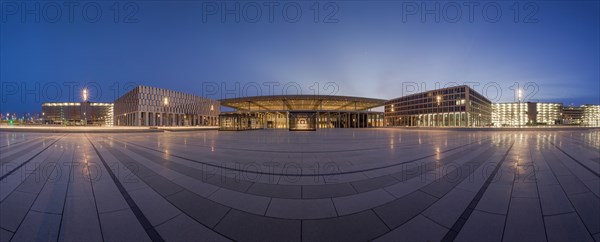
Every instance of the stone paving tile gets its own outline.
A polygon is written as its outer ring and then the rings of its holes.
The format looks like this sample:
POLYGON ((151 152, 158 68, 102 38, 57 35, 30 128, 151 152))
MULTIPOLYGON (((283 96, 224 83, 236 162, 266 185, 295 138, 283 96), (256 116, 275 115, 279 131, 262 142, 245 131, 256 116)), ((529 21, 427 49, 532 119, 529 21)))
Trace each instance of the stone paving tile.
POLYGON ((99 213, 121 210, 124 209, 129 208, 129 206, 125 200, 116 186, 109 177, 109 175, 105 169, 102 173, 106 175, 102 179, 98 179, 93 182, 92 185, 94 189, 96 205, 99 213))
POLYGON ((231 210, 214 229, 222 234, 224 234, 236 241, 301 241, 301 236, 302 226, 300 220, 276 219, 252 214, 236 210, 231 210))
POLYGON ((382 205, 395 199, 395 197, 390 194, 382 189, 377 189, 370 191, 366 192, 348 196, 341 197, 337 197, 332 199, 339 216, 341 216, 358 212, 378 206, 382 205))
POLYGON ((308 185, 302 186, 302 197, 306 199, 317 198, 326 198, 346 196, 356 194, 356 190, 352 186, 350 183, 341 183, 339 184, 313 185, 308 185))
POLYGON ((576 213, 569 213, 557 215, 544 217, 545 220, 546 230, 548 234, 548 241, 593 241, 593 239, 588 232, 586 228, 576 213))
POLYGON ((385 176, 381 176, 362 180, 358 181, 352 182, 353 187, 357 190, 356 191, 360 193, 377 189, 389 186, 399 182, 399 181, 392 176, 386 175, 385 176))
POLYGON ((123 209, 123 210, 104 213, 98 214, 101 225, 104 240, 109 241, 146 241, 150 240, 143 227, 138 221, 133 213, 130 209, 123 209))
POLYGON ((173 180, 174 183, 184 188, 201 196, 206 197, 210 196, 212 194, 220 188, 217 186, 203 182, 200 180, 193 178, 185 176, 183 176, 173 180))
POLYGON ((577 212, 588 229, 591 234, 600 233, 600 199, 593 194, 594 193, 587 193, 577 194, 568 196, 574 207, 577 212))
POLYGON ((374 210, 377 214, 383 220, 387 226, 391 228, 395 228, 403 224, 411 219, 420 213, 436 201, 437 201, 437 198, 421 191, 416 191, 406 196, 401 198, 400 198, 376 208, 374 210))
POLYGON ((501 241, 503 233, 505 220, 505 216, 483 212, 475 210, 466 222, 464 226, 457 236, 455 241, 501 241))
POLYGON ((0 229, 0 241, 4 242, 5 241, 9 241, 10 239, 13 235, 13 233, 7 230, 5 230, 1 228, 0 229))
POLYGON ((0 227, 8 230, 13 232, 16 231, 19 225, 26 215, 30 207, 33 203, 37 195, 22 192, 18 191, 15 191, 0 204, 0 214, 3 216, 0 216, 0 227))
POLYGON ((546 240, 545 228, 541 210, 538 199, 526 198, 512 198, 509 207, 503 239, 509 241, 539 241, 546 240))
POLYGON ((428 219, 422 215, 418 215, 418 216, 412 219, 405 224, 395 229, 383 236, 374 241, 441 241, 445 234, 447 233, 448 229, 443 227, 428 219))
POLYGON ((59 239, 61 241, 81 241, 85 240, 98 241, 102 240, 102 236, 95 205, 94 202, 93 197, 78 197, 76 198, 67 198, 64 207, 64 212, 62 216, 59 239))
POLYGON ((577 194, 586 192, 590 191, 577 177, 573 176, 558 176, 557 179, 559 180, 560 184, 565 192, 569 195, 572 194, 577 194))
POLYGON ((179 209, 198 221, 209 227, 214 227, 229 210, 230 208, 221 204, 195 194, 186 190, 184 190, 165 198, 175 205, 179 209))
POLYGON ((174 194, 183 190, 184 188, 173 182, 163 177, 159 176, 153 176, 148 178, 144 179, 143 178, 144 182, 162 196, 165 197, 174 194))
POLYGON ((558 181, 552 172, 553 171, 536 171, 536 181, 540 186, 551 185, 558 185, 559 183, 558 181))
MULTIPOLYGON (((0 201, 2 201, 13 191, 19 187, 24 191, 26 186, 34 186, 32 192, 37 194, 38 189, 34 187, 44 185, 39 181, 42 179, 46 179, 52 171, 48 167, 44 173, 40 167, 45 168, 51 160, 56 160, 62 152, 60 152, 53 148, 50 148, 36 157, 26 165, 23 166, 0 182, 0 201)), ((10 168, 6 166, 0 169, 10 168)))
POLYGON ((246 192, 250 186, 254 183, 237 178, 233 178, 225 176, 214 176, 207 179, 206 182, 213 185, 218 186, 223 188, 240 192, 246 192))
POLYGON ((491 183, 477 205, 476 209, 487 212, 501 214, 507 214, 510 200, 511 196, 511 185, 497 184, 491 183))
POLYGON ((143 189, 130 192, 128 193, 143 213, 144 213, 149 221, 153 225, 157 225, 172 218, 181 213, 180 211, 167 201, 161 196, 149 188, 143 189))
POLYGON ((451 228, 455 222, 461 215, 465 209, 466 209, 476 193, 463 190, 459 189, 454 189, 437 201, 423 212, 423 215, 439 224, 444 226, 447 228, 451 228))
POLYGON ((34 212, 36 211, 30 211, 25 218, 23 222, 12 238, 12 241, 57 241, 58 239, 61 217, 60 215, 44 213, 34 212))
POLYGON ((260 215, 264 215, 270 202, 271 198, 263 196, 259 196, 250 194, 237 192, 224 189, 220 189, 211 195, 209 198, 211 200, 224 205, 230 207, 247 212, 256 214, 260 215))
POLYGON ((537 198, 538 196, 538 191, 537 184, 534 182, 515 182, 512 189, 512 194, 510 195, 514 198, 516 197, 527 198, 537 198))
POLYGON ((327 219, 311 220, 302 220, 302 239, 308 241, 363 241, 370 240, 389 231, 385 224, 382 222, 372 210, 368 210, 350 215, 327 219))
POLYGON ((337 215, 334 205, 331 199, 287 199, 273 198, 267 210, 266 215, 279 218, 296 219, 314 219, 334 217, 337 215))
POLYGON ((254 183, 248 190, 247 192, 252 194, 269 197, 280 198, 300 199, 302 196, 302 186, 298 185, 282 185, 262 183, 254 183))
POLYGON ((548 186, 540 186, 539 189, 540 199, 543 215, 550 215, 566 213, 575 211, 566 195, 564 193, 560 185, 550 185, 548 186))
MULTIPOLYGON (((512 133, 487 132, 411 131, 392 129, 364 130, 322 130, 309 134, 319 138, 301 137, 289 132, 222 133, 217 131, 145 134, 72 134, 36 157, 35 161, 44 162, 70 160, 74 148, 77 162, 84 160, 91 166, 104 168, 104 161, 139 208, 133 212, 109 176, 91 183, 80 171, 83 163, 76 164, 74 171, 78 171, 69 185, 61 229, 57 229, 52 240, 87 240, 96 239, 138 241, 161 237, 166 240, 336 240, 439 240, 446 235, 450 226, 458 226, 457 240, 494 240, 533 239, 566 240, 589 240, 600 237, 600 179, 581 165, 597 164, 600 158, 563 135, 586 133, 581 131, 550 133, 559 137, 559 147, 577 159, 586 158, 578 163, 562 153, 536 132, 523 132, 518 140, 512 133), (262 161, 281 162, 272 172, 292 172, 282 166, 295 160, 304 174, 314 173, 314 165, 337 164, 337 171, 359 171, 351 174, 319 176, 287 176, 273 175, 271 181, 252 172, 233 171, 257 161, 256 156, 262 161), (495 167, 513 141, 514 145, 493 181, 479 200, 471 200, 487 178, 484 167, 495 167), (451 149, 479 140, 479 144, 466 146, 423 159, 414 160, 437 152, 451 149), (389 139, 391 133, 403 136, 397 143, 390 148, 389 139), (101 162, 85 137, 90 139, 105 159, 101 162), (201 163, 221 164, 225 161, 226 168, 211 167, 201 163), (478 205, 475 210, 465 209, 471 201, 478 205), (289 145, 303 143, 301 152, 289 145), (367 171, 361 170, 390 165, 394 166, 367 171), (349 151, 332 153, 340 147, 349 151), (67 156, 61 157, 63 150, 67 150, 67 156), (457 221, 459 215, 469 216, 457 221), (413 160, 405 165, 395 164, 413 160), (471 177, 471 168, 477 168, 471 177)), ((65 198, 65 192, 50 192, 57 188, 66 189, 66 184, 50 184, 43 189, 45 182, 23 177, 21 183, 10 176, 0 182, 0 238, 10 236, 15 230, 25 239, 25 222, 35 224, 34 216, 41 215, 30 208, 53 212, 60 219, 61 197, 65 198)), ((2 157, 26 150, 14 147, 0 148, 2 157)), ((16 161, 25 161, 29 153, 23 153, 16 161)))
POLYGON ((184 214, 181 214, 176 217, 156 227, 156 230, 160 233, 162 238, 166 241, 232 241, 228 239, 208 228, 200 224, 184 214))

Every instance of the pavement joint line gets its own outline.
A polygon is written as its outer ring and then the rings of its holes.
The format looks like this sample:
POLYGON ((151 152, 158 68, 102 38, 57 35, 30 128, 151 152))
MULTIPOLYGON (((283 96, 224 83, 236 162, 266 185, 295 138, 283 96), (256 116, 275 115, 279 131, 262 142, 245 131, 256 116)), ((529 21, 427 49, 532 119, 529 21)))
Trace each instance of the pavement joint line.
MULTIPOLYGON (((9 196, 15 192, 19 192, 27 194, 36 195, 37 195, 37 193, 28 191, 24 191, 18 190, 19 185, 18 187, 17 185, 7 196, 6 195, 4 199, 0 200, 0 202, 2 202, 8 198, 9 196)), ((51 153, 43 159, 40 164, 46 164, 51 157, 51 155, 58 151, 52 150, 54 151, 50 151, 51 153)), ((22 180, 24 181, 27 179, 36 172, 42 172, 39 170, 41 166, 38 166, 37 168, 28 175, 27 174, 26 178, 22 180)), ((61 157, 63 152, 64 154, 64 150, 61 154, 61 157)))
MULTIPOLYGON (((445 193, 440 197, 439 198, 422 190, 424 188, 420 188, 418 189, 405 195, 406 196, 418 192, 420 192, 432 197, 436 198, 436 200, 434 201, 426 207, 422 209, 419 213, 413 216, 404 222, 404 223, 397 226, 392 229, 396 229, 399 228, 407 223, 416 217, 420 215, 423 215, 423 211, 425 211, 438 201, 445 196, 446 196, 449 191, 445 193)), ((452 189, 456 188, 457 185, 461 182, 468 178, 474 171, 483 164, 484 164, 486 160, 482 161, 480 161, 478 166, 473 169, 469 169, 470 172, 469 175, 464 177, 454 185, 452 189)), ((485 154, 490 150, 491 150, 497 146, 492 146, 485 150, 476 156, 471 158, 470 160, 465 162, 465 163, 469 163, 469 162, 477 159, 485 154)), ((394 201, 389 202, 378 206, 374 208, 377 208, 382 207, 394 201)), ((441 177, 437 179, 431 183, 444 179, 444 177, 448 176, 448 174, 443 177, 441 177)), ((386 234, 381 234, 372 239, 373 240, 374 240, 381 237, 386 234)), ((463 164, 458 168, 457 169, 466 165, 463 164)), ((487 159, 488 159, 494 155, 490 155, 487 159)), ((512 143, 510 147, 509 152, 512 147, 512 143)), ((442 241, 448 241, 444 239, 443 239, 442 241)), ((496 151, 492 152, 495 153, 496 151)), ((506 154, 508 154, 508 151, 507 152, 506 154)), ((451 231, 453 230, 448 230, 451 231)))
MULTIPOLYGON (((36 199, 37 200, 43 189, 46 185, 49 178, 48 176, 44 181, 44 186, 43 184, 39 191, 38 193, 37 193, 35 198, 29 207, 26 214, 23 217, 19 224, 16 228, 9 241, 11 241, 17 233, 19 229, 29 213, 30 212, 33 210, 31 209, 35 203, 36 199)), ((60 160, 64 154, 65 153, 63 149, 63 152, 58 156, 57 160, 60 160)), ((48 174, 52 174, 56 168, 57 167, 53 167, 51 173, 48 174)))
MULTIPOLYGON (((576 195, 574 194, 567 194, 560 180, 557 179, 558 185, 559 185, 574 211, 577 215, 580 220, 582 218, 579 212, 571 200, 571 196, 576 195)), ((554 169, 546 159, 546 155, 545 157, 543 152, 542 157, 544 161, 548 166, 552 174, 556 177, 556 175, 554 169)), ((593 235, 588 227, 589 226, 582 221, 581 221, 586 229, 587 233, 588 232, 592 237, 593 235)), ((585 188, 589 191, 586 191, 590 193, 597 197, 597 195, 590 190, 586 185, 585 188)), ((573 174, 568 168, 569 173, 573 174)))
MULTIPOLYGON (((71 186, 71 182, 73 165, 73 161, 75 158, 75 149, 73 149, 73 156, 71 156, 71 161, 69 162, 70 164, 68 172, 68 178, 66 190, 65 195, 62 206, 61 216, 58 231, 58 236, 57 240, 60 240, 60 236, 62 228, 64 215, 66 206, 67 198, 69 195, 69 189, 71 186)), ((97 222, 100 223, 100 221, 97 222)))
POLYGON ((531 161, 533 168, 533 174, 535 179, 534 179, 536 186, 537 195, 538 203, 541 215, 542 215, 542 223, 544 227, 544 230, 545 240, 548 241, 548 233, 545 219, 544 218, 541 201, 540 191, 539 187, 540 187, 537 177, 537 173, 535 167, 535 161, 533 153, 534 152, 533 149, 529 149, 529 153, 531 161))
POLYGON ((64 135, 59 138, 55 140, 55 141, 48 145, 43 149, 33 156, 19 165, 15 168, 9 172, 0 177, 0 181, 4 180, 7 177, 13 173, 20 168, 28 163, 39 155, 57 142, 61 139, 67 135, 64 135))
POLYGON ((131 197, 127 191, 123 186, 114 173, 110 168, 103 157, 100 153, 96 147, 91 141, 87 135, 86 136, 87 140, 92 146, 100 160, 109 174, 109 175, 123 197, 136 217, 138 221, 147 234, 149 238, 153 241, 165 241, 162 237, 151 224, 147 218, 139 208, 136 203, 131 197))
POLYGON ((376 167, 360 170, 343 172, 335 173, 313 174, 288 174, 278 173, 262 172, 243 170, 245 169, 232 168, 199 161, 188 158, 181 156, 169 153, 163 151, 129 142, 116 139, 112 138, 110 139, 120 143, 129 144, 164 154, 185 160, 217 168, 240 172, 253 173, 251 174, 269 175, 292 176, 308 177, 309 176, 324 176, 341 175, 352 174, 375 170, 379 170, 411 163, 438 155, 439 153, 443 153, 452 151, 478 143, 482 141, 489 141, 490 138, 478 140, 467 144, 462 145, 442 151, 438 153, 433 154, 417 158, 411 160, 378 167, 376 167))
POLYGON ((3 148, 7 147, 11 148, 8 146, 20 145, 35 141, 36 140, 44 138, 48 138, 49 137, 45 137, 41 136, 42 137, 38 137, 30 139, 29 139, 14 143, 5 145, 4 146, 0 146, 0 149, 4 149, 3 148))
MULTIPOLYGON (((189 214, 167 198, 175 194, 169 194, 168 196, 164 196, 155 189, 155 187, 147 183, 144 179, 149 177, 142 178, 138 177, 140 181, 145 183, 148 187, 150 189, 155 192, 160 196, 166 201, 182 213, 189 217, 196 222, 202 226, 228 239, 233 240, 233 239, 226 235, 222 233, 215 230, 214 229, 216 226, 211 227, 199 221, 195 218, 189 214)), ((146 166, 140 163, 121 151, 113 147, 107 146, 104 147, 108 152, 114 155, 112 151, 116 151, 121 153, 125 157, 132 160, 131 164, 132 163, 138 164, 138 165, 146 167, 146 166)), ((222 216, 217 224, 227 215, 232 208, 228 206, 221 204, 229 209, 226 213, 222 216)), ((177 192, 186 191, 194 194, 199 195, 191 191, 180 185, 176 184, 183 189, 177 192)), ((120 163, 124 164, 124 161, 118 158, 117 159, 120 163)), ((158 176, 163 177, 159 174, 151 170, 153 172, 158 176)), ((156 231, 155 228, 150 225, 152 230, 156 231)), ((137 177, 136 173, 132 173, 133 175, 137 177)), ((132 198, 130 196, 131 202, 134 202, 132 198)), ((139 208, 136 209, 143 214, 139 208)), ((162 238, 161 236, 161 240, 164 241, 162 238)), ((99 156, 99 152, 97 151, 97 152, 99 156)), ((207 199, 209 197, 204 197, 207 199)), ((159 234, 156 232, 157 236, 159 234)), ((106 142, 105 140, 102 142, 106 142)), ((149 176, 151 177, 155 175, 149 176)))
POLYGON ((578 160, 566 152, 562 149, 547 138, 546 138, 550 144, 551 144, 564 154, 577 163, 581 166, 583 167, 590 172, 595 175, 595 176, 600 178, 600 174, 582 163, 578 160))
MULTIPOLYGON (((494 178, 500 168, 506 159, 514 144, 514 141, 507 150, 503 157, 496 165, 492 173, 488 177, 484 183, 470 203, 461 215, 450 229, 443 238, 442 241, 454 241, 464 226, 464 225, 474 210, 475 209, 470 209, 476 207, 482 197, 494 178)), ((511 189, 511 195, 512 193, 512 187, 511 189)))
MULTIPOLYGON (((91 188, 92 192, 93 199, 94 201, 94 205, 98 221, 99 228, 102 241, 104 241, 104 233, 102 229, 102 225, 99 212, 98 207, 96 196, 95 194, 94 183, 92 180, 91 175, 89 169, 89 162, 86 162, 85 167, 86 165, 87 176, 89 180, 89 184, 91 188)), ((85 152, 83 155, 85 156, 85 152)))

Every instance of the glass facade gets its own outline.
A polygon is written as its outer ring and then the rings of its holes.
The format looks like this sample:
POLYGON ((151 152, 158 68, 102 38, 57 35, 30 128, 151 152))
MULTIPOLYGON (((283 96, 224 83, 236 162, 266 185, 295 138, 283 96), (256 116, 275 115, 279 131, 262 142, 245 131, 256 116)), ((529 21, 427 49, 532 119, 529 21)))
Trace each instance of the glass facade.
POLYGON ((582 123, 583 126, 594 127, 600 127, 600 105, 583 105, 582 108, 583 108, 582 123))
POLYGON ((420 93, 410 95, 390 100, 385 103, 385 126, 414 126, 437 127, 457 127, 480 126, 486 126, 491 124, 491 102, 480 94, 467 86, 457 86, 420 93))
POLYGON ((492 106, 492 121, 494 126, 501 127, 513 127, 529 125, 556 125, 561 124, 562 116, 562 104, 558 103, 525 102, 513 102, 509 103, 494 103, 492 106))
POLYGON ((82 102, 48 102, 42 104, 42 122, 45 124, 72 125, 110 126, 113 126, 114 108, 113 103, 82 102))
POLYGON ((289 115, 289 130, 292 131, 315 131, 316 129, 316 116, 317 116, 316 112, 290 112, 289 115))
POLYGON ((235 131, 250 130, 263 128, 258 125, 258 118, 254 115, 250 114, 230 113, 228 114, 221 114, 219 117, 219 130, 228 131, 235 131))
POLYGON ((372 108, 382 106, 386 100, 356 97, 338 96, 298 95, 284 95, 282 96, 263 96, 226 99, 220 100, 222 105, 236 109, 236 111, 222 114, 239 113, 251 114, 257 117, 258 125, 264 128, 283 128, 287 129, 294 128, 290 125, 293 113, 297 113, 302 112, 315 114, 315 126, 317 129, 322 128, 358 128, 379 127, 383 127, 384 115, 382 112, 368 111, 372 108))
POLYGON ((563 107, 562 114, 562 124, 567 125, 581 125, 584 108, 582 107, 567 106, 569 107, 563 107))

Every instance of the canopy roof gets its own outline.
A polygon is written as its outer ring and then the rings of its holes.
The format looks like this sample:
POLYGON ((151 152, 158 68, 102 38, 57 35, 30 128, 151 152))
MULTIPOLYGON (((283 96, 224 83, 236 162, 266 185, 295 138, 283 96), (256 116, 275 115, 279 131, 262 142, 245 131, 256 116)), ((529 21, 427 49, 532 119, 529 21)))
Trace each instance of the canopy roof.
POLYGON ((234 98, 220 100, 222 106, 230 107, 242 111, 278 111, 307 110, 346 111, 362 111, 377 107, 382 106, 386 100, 358 97, 341 96, 319 95, 275 95, 273 96, 261 96, 234 98))

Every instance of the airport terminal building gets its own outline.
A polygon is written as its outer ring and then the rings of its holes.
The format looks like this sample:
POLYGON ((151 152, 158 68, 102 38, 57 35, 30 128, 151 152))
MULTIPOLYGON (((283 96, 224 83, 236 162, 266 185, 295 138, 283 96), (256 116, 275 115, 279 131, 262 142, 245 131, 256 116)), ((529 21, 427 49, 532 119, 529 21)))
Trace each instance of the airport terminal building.
POLYGON ((321 95, 274 95, 272 96, 259 96, 224 99, 220 100, 222 106, 235 109, 233 111, 220 114, 220 130, 241 130, 265 128, 281 128, 293 130, 314 130, 324 128, 356 128, 383 127, 384 114, 370 109, 382 106, 385 100, 359 97, 321 95))
POLYGON ((389 100, 359 97, 324 95, 279 95, 244 97, 216 100, 156 87, 140 86, 134 88, 120 97, 114 103, 88 102, 42 102, 42 123, 60 125, 121 126, 219 126, 221 130, 245 130, 271 128, 277 128, 293 130, 313 130, 325 128, 356 128, 408 126, 425 127, 481 127, 485 126, 512 127, 531 125, 574 125, 592 127, 600 127, 600 105, 584 105, 577 107, 563 107, 563 103, 531 102, 492 103, 485 97, 466 85, 462 85, 417 93, 389 100), (221 112, 221 106, 233 109, 233 111, 221 112), (384 112, 372 110, 384 105, 384 112))
POLYGON ((412 126, 435 127, 460 127, 487 126, 491 124, 491 101, 464 84, 463 86, 459 86, 451 87, 413 94, 397 98, 385 102, 385 126, 412 126))
POLYGON ((114 104, 115 121, 115 125, 120 126, 214 126, 218 125, 218 117, 220 113, 220 103, 214 100, 171 90, 145 86, 139 86, 134 88, 117 99, 114 104))

